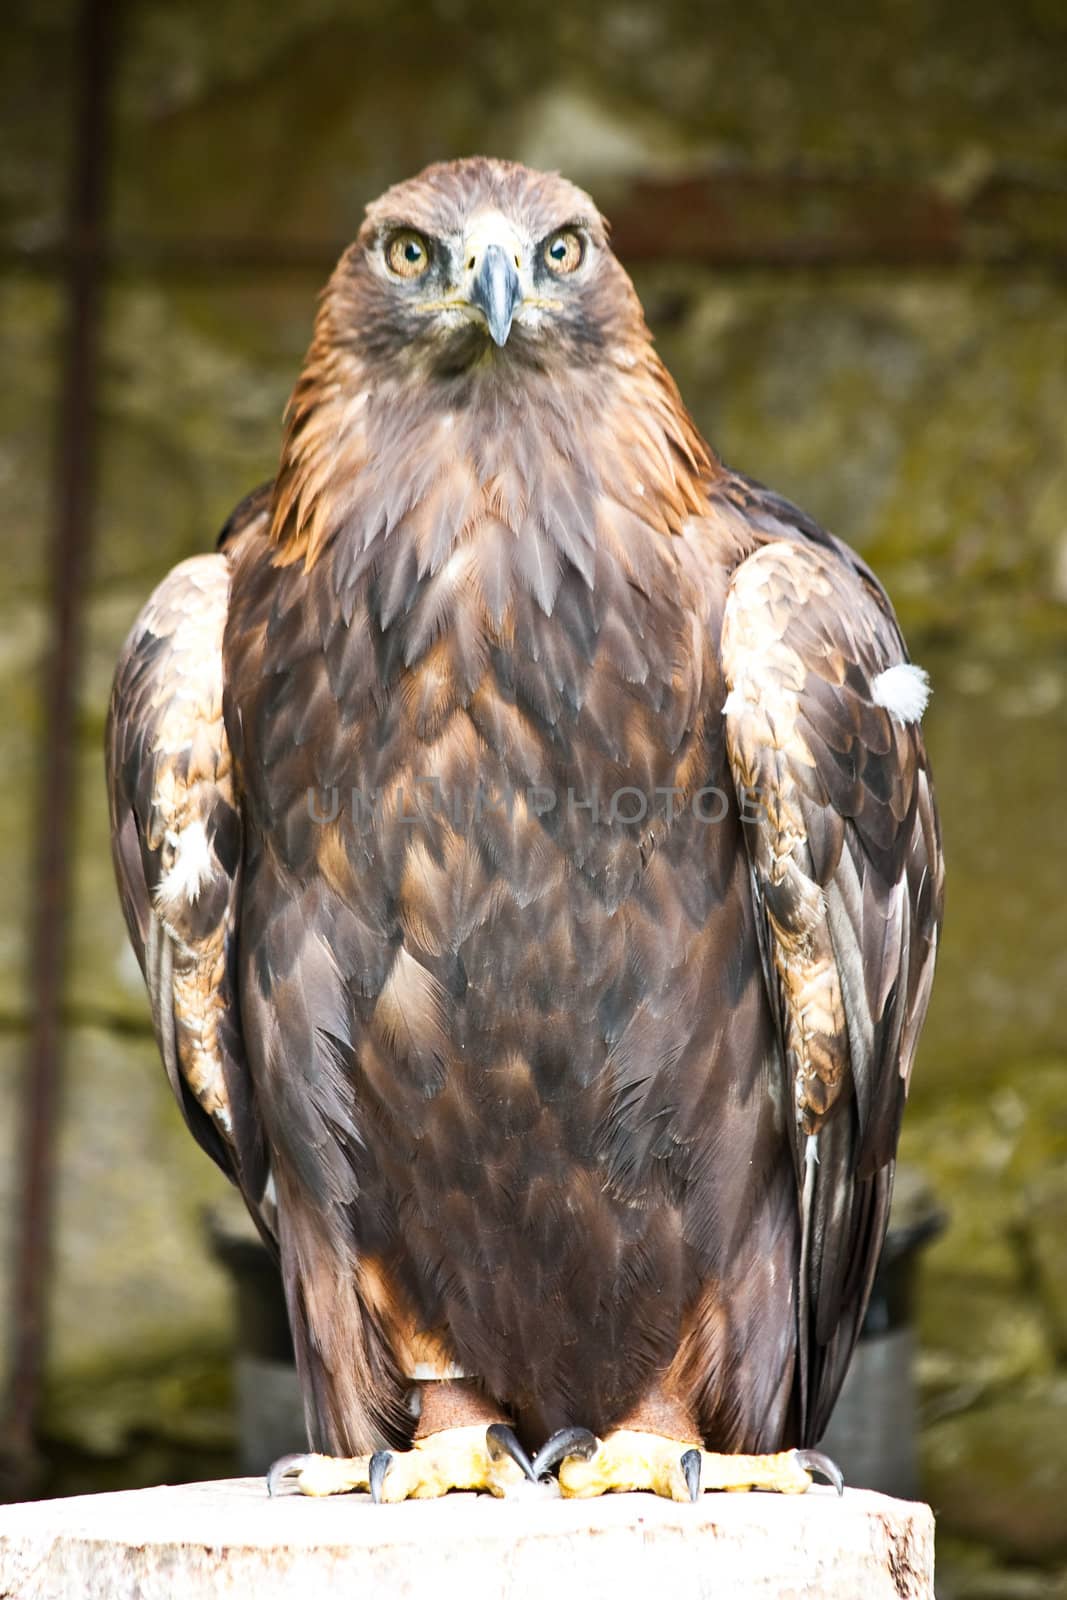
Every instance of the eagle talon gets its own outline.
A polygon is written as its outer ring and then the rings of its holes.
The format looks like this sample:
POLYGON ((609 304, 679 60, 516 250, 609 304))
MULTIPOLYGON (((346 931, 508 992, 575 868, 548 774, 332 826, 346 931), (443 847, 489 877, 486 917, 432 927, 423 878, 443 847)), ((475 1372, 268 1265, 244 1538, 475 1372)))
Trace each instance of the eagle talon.
POLYGON ((538 1482, 538 1476, 530 1459, 511 1427, 502 1423, 493 1423, 486 1429, 486 1448, 490 1459, 495 1462, 508 1457, 519 1467, 529 1481, 534 1483, 538 1482))
POLYGON ((680 1463, 691 1503, 697 1503, 701 1490, 701 1452, 695 1448, 686 1451, 681 1457, 680 1463))
POLYGON ((298 1477, 309 1459, 307 1453, 290 1453, 279 1458, 272 1464, 266 1476, 266 1485, 268 1496, 273 1498, 284 1479, 298 1477))
POLYGON ((568 1457, 576 1457, 583 1461, 590 1461, 599 1447, 599 1441, 590 1430, 580 1427, 571 1427, 558 1430, 541 1448, 535 1456, 532 1465, 535 1481, 548 1475, 552 1468, 568 1457))
POLYGON ((819 1451, 798 1449, 794 1451, 794 1457, 797 1464, 810 1474, 817 1473, 828 1481, 835 1489, 839 1497, 844 1493, 844 1478, 840 1469, 833 1460, 819 1451))
POLYGON ((382 1491, 387 1474, 393 1458, 389 1451, 376 1451, 371 1458, 369 1466, 369 1490, 375 1504, 382 1504, 382 1491))
POLYGON ((383 1449, 355 1458, 336 1458, 314 1454, 285 1457, 271 1469, 270 1488, 292 1473, 298 1474, 298 1486, 302 1494, 318 1497, 356 1491, 368 1492, 374 1504, 397 1503, 410 1499, 437 1498, 453 1490, 487 1492, 501 1498, 534 1472, 519 1443, 505 1424, 486 1429, 484 1421, 478 1424, 460 1425, 439 1430, 415 1440, 409 1449, 393 1451, 383 1449))

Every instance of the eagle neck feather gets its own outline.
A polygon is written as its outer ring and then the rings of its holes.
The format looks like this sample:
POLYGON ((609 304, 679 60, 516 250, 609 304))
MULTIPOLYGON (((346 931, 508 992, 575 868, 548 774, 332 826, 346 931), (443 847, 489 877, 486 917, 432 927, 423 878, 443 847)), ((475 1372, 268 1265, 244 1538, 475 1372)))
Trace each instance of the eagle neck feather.
POLYGON ((597 546, 607 543, 626 568, 651 558, 637 547, 679 534, 688 518, 707 511, 707 483, 722 470, 708 451, 646 336, 593 367, 568 369, 561 374, 497 363, 446 379, 406 372, 381 379, 366 370, 356 354, 325 331, 321 325, 290 403, 280 468, 274 489, 271 532, 276 564, 314 566, 331 546, 339 592, 392 552, 414 545, 418 577, 433 576, 464 546, 510 536, 519 573, 532 562, 532 585, 542 556, 555 566, 572 564, 592 586, 597 546))

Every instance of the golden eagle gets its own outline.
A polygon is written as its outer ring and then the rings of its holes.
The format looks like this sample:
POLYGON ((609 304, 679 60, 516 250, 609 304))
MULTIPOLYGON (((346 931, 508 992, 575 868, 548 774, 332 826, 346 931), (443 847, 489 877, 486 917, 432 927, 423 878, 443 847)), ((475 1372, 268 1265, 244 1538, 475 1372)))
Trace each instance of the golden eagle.
POLYGON ((364 1486, 385 1500, 508 1484, 559 1467, 564 1494, 642 1487, 683 1499, 706 1487, 806 1488, 856 1339, 886 1228, 901 1111, 932 978, 943 891, 938 825, 919 722, 927 694, 881 586, 860 558, 779 496, 725 468, 700 437, 653 346, 635 293, 590 197, 563 179, 493 159, 436 165, 376 200, 329 282, 287 416, 277 478, 237 508, 215 553, 186 560, 163 580, 132 629, 117 669, 107 735, 114 855, 127 924, 145 974, 161 1055, 191 1133, 233 1180, 280 1260, 313 1450, 276 1465, 310 1494, 364 1486))

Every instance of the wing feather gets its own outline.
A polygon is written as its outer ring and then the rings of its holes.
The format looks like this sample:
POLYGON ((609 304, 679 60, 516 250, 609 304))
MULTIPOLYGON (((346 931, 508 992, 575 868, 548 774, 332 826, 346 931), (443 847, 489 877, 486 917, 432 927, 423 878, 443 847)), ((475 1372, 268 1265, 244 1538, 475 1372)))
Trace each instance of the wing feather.
POLYGON ((808 1442, 824 1430, 860 1328, 887 1225, 897 1136, 917 1037, 929 994, 941 912, 942 878, 940 843, 925 753, 917 721, 906 721, 876 701, 875 679, 908 658, 888 601, 865 567, 824 534, 815 539, 776 500, 764 517, 777 535, 743 560, 733 574, 724 611, 721 652, 727 695, 724 711, 728 754, 735 784, 751 819, 745 830, 767 990, 779 1020, 802 1229, 799 1307, 801 1433, 808 1442))
POLYGON ((268 1166, 245 1063, 234 983, 234 964, 240 896, 240 817, 233 790, 230 756, 223 720, 222 637, 228 605, 229 565, 225 554, 199 556, 177 566, 156 589, 131 630, 117 668, 108 718, 106 749, 114 865, 128 930, 146 981, 156 1037, 172 1089, 195 1139, 241 1189, 263 1233, 272 1238, 275 1222, 267 1195, 268 1166))

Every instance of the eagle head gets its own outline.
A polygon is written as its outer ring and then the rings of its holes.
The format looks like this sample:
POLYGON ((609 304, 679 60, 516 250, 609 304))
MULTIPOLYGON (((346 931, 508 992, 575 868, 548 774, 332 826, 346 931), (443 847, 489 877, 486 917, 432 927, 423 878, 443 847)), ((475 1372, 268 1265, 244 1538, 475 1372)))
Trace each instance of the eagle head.
POLYGON ((704 505, 701 475, 711 470, 708 454, 656 354, 633 285, 610 248, 606 224, 588 195, 564 178, 498 159, 472 158, 432 166, 373 201, 357 237, 339 261, 321 300, 311 347, 290 401, 279 469, 272 496, 271 537, 281 548, 276 561, 314 563, 343 527, 361 560, 382 549, 399 524, 431 526, 443 549, 478 526, 482 508, 529 541, 539 527, 566 527, 569 548, 593 549, 601 488, 610 481, 615 504, 657 507, 655 525, 675 527, 704 505))
POLYGON ((356 241, 343 258, 331 289, 337 300, 338 321, 358 345, 365 361, 386 363, 392 375, 406 367, 450 377, 478 368, 496 373, 508 369, 594 363, 607 347, 647 335, 638 299, 609 246, 606 225, 589 196, 565 179, 500 160, 472 158, 431 166, 412 179, 391 188, 370 206, 356 241))

